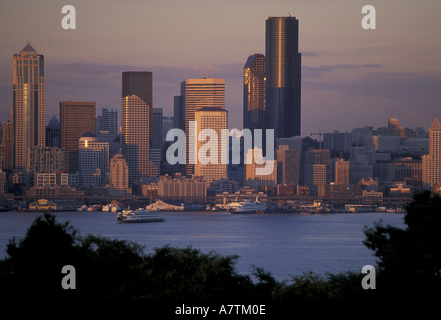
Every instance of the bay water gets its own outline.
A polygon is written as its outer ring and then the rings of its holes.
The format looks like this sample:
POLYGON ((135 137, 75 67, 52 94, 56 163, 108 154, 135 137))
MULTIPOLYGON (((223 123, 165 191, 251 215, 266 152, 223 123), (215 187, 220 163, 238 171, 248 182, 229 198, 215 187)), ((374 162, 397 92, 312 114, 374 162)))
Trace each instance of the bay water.
MULTIPOLYGON (((69 222, 81 235, 94 234, 113 239, 127 240, 135 242, 143 246, 146 253, 153 253, 155 248, 167 245, 179 248, 192 247, 206 253, 213 251, 222 255, 239 255, 235 268, 239 273, 251 275, 253 271, 253 266, 260 267, 269 272, 279 281, 290 280, 292 276, 301 275, 305 272, 312 271, 317 274, 336 273, 348 271, 360 272, 364 265, 377 265, 376 257, 363 243, 365 236, 363 232, 364 227, 370 227, 381 220, 383 224, 404 228, 403 214, 373 212, 351 214, 345 213, 300 215, 302 214, 230 214, 226 212, 167 212, 165 222, 124 224, 116 224, 116 213, 106 212, 54 212, 57 222, 69 222)), ((0 260, 6 257, 6 245, 12 237, 22 239, 35 218, 43 213, 27 212, 0 212, 0 260)))

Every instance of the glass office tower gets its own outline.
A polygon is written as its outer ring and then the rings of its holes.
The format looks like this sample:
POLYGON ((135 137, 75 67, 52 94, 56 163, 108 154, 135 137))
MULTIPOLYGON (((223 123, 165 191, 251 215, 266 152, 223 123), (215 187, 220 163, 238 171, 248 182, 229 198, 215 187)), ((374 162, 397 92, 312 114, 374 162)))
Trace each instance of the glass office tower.
POLYGON ((265 120, 267 129, 274 129, 275 138, 281 138, 301 135, 301 55, 298 50, 299 36, 299 21, 291 15, 287 17, 269 17, 266 21, 266 100, 265 120))

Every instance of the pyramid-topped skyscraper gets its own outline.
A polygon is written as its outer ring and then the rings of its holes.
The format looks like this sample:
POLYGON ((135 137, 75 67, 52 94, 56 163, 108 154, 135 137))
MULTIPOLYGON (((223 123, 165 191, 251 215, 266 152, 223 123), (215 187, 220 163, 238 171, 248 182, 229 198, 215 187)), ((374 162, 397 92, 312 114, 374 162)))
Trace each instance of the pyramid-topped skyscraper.
POLYGON ((13 55, 13 86, 12 90, 13 96, 12 120, 14 135, 14 165, 17 169, 26 167, 27 155, 27 149, 36 146, 45 146, 45 87, 44 64, 44 56, 38 53, 29 43, 17 54, 13 55))

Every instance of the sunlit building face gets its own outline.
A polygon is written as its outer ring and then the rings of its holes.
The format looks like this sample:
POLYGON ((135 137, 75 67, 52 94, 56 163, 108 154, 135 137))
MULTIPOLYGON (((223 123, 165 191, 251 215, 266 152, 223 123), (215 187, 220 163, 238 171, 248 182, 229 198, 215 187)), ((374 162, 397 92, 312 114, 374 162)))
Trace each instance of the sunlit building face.
POLYGON ((275 137, 279 138, 297 136, 301 134, 301 55, 298 51, 299 33, 299 22, 295 17, 289 16, 287 17, 269 17, 266 21, 266 51, 265 55, 266 59, 266 104, 265 113, 266 129, 275 129, 275 137))
POLYGON ((28 148, 35 146, 45 146, 45 87, 44 64, 44 56, 40 54, 28 43, 19 54, 14 54, 13 59, 13 120, 15 147, 14 155, 15 159, 14 163, 16 168, 23 168, 26 166, 27 152, 28 148))

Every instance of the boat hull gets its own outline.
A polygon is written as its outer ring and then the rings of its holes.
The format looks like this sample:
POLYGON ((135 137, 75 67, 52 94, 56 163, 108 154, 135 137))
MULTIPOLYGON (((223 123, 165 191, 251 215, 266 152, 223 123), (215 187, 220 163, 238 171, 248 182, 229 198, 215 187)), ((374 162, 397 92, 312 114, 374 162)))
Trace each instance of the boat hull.
POLYGON ((165 220, 164 218, 160 217, 156 218, 145 218, 131 219, 127 219, 123 221, 119 222, 120 223, 142 223, 157 222, 161 222, 165 220))
POLYGON ((146 211, 143 210, 142 212, 138 211, 128 211, 130 212, 125 211, 117 215, 117 223, 142 223, 157 222, 161 222, 165 220, 165 215, 162 213, 153 213, 146 211))
POLYGON ((240 205, 236 207, 233 207, 230 212, 233 214, 246 213, 264 213, 264 212, 267 208, 266 204, 264 203, 251 203, 243 202, 245 203, 240 203, 240 205))

